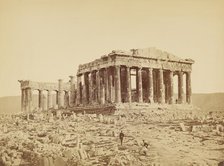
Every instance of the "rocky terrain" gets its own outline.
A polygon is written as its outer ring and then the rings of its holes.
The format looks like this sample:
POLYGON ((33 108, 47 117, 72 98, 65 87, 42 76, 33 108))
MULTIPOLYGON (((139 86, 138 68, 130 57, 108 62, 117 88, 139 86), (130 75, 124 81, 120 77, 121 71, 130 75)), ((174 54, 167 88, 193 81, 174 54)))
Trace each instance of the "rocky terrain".
POLYGON ((2 114, 0 122, 0 165, 29 166, 38 166, 93 165, 131 165, 135 166, 146 165, 152 166, 156 165, 193 165, 197 166, 206 165, 211 166, 216 165, 224 160, 224 112, 218 112, 214 111, 206 114, 202 114, 197 109, 159 108, 152 108, 148 110, 143 109, 138 111, 124 110, 119 112, 115 115, 85 114, 85 112, 77 114, 70 114, 65 110, 54 110, 47 112, 36 111, 28 116, 21 114, 16 114, 12 115, 2 114), (120 130, 125 134, 123 145, 121 145, 119 138, 120 130), (150 145, 146 148, 143 144, 143 140, 150 145))

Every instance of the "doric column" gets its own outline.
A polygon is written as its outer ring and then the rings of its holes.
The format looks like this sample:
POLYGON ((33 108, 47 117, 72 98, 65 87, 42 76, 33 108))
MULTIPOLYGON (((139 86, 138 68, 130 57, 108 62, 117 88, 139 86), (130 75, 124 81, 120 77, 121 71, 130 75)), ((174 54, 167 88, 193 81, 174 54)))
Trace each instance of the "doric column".
POLYGON ((120 66, 115 66, 115 101, 116 103, 120 103, 121 101, 121 87, 120 82, 121 84, 120 79, 120 66))
POLYGON ((89 77, 88 79, 89 75, 87 74, 90 74, 86 72, 85 74, 84 72, 84 79, 83 94, 83 103, 87 104, 89 101, 89 77))
POLYGON ((173 80, 173 71, 170 71, 169 74, 169 91, 170 89, 169 93, 170 91, 169 95, 170 94, 169 98, 169 102, 170 104, 174 104, 174 93, 173 80))
POLYGON ((42 110, 47 110, 47 98, 46 94, 43 94, 43 101, 42 110))
POLYGON ((63 81, 64 80, 60 79, 58 81, 58 108, 64 107, 63 106, 63 89, 62 91, 63 85, 63 81))
POLYGON ((105 87, 102 83, 100 86, 100 104, 105 104, 105 87))
POLYGON ((154 103, 153 94, 153 69, 151 68, 149 68, 148 73, 149 84, 148 87, 149 85, 148 91, 149 89, 148 94, 148 99, 150 103, 154 103))
POLYGON ((183 87, 183 72, 181 71, 179 71, 178 76, 178 96, 179 104, 182 104, 183 102, 183 96, 184 92, 183 87))
POLYGON ((100 70, 97 70, 96 73, 96 92, 97 94, 96 97, 97 95, 96 100, 99 104, 100 102, 100 70))
POLYGON ((64 103, 65 107, 69 107, 69 92, 67 91, 65 91, 64 100, 65 105, 64 103))
POLYGON ((105 68, 104 73, 104 83, 105 87, 104 85, 105 89, 105 98, 108 103, 109 100, 109 93, 108 80, 108 74, 109 76, 108 72, 108 68, 105 68))
POLYGON ((186 75, 186 100, 188 104, 191 104, 191 99, 192 101, 191 97, 192 93, 191 84, 191 72, 187 72, 186 75))
POLYGON ((58 91, 56 91, 56 105, 58 105, 58 91))
POLYGON ((138 75, 137 73, 138 78, 137 81, 138 79, 137 85, 138 83, 138 100, 139 102, 143 102, 143 98, 142 85, 142 69, 140 68, 137 69, 138 75))
POLYGON ((165 91, 164 88, 165 90, 164 85, 163 70, 164 69, 159 69, 159 103, 164 104, 165 102, 165 91))
POLYGON ((52 91, 50 90, 48 90, 48 94, 47 101, 48 105, 47 103, 47 108, 49 109, 53 107, 52 102, 52 91))
POLYGON ((25 110, 25 98, 26 96, 25 89, 21 89, 21 111, 24 112, 25 110))
POLYGON ((38 107, 42 109, 43 111, 43 101, 44 103, 43 98, 43 90, 39 90, 39 103, 38 107))
POLYGON ((70 78, 70 102, 69 104, 72 108, 75 104, 75 77, 73 76, 69 76, 70 78))
POLYGON ((113 77, 111 72, 110 71, 109 78, 109 85, 108 83, 109 89, 109 100, 112 104, 113 100, 113 77))
POLYGON ((32 93, 31 88, 26 88, 25 91, 24 104, 25 112, 30 112, 32 109, 32 93))
POLYGON ((28 110, 29 112, 32 111, 32 89, 30 88, 27 89, 28 97, 27 95, 28 99, 27 97, 28 106, 28 110))
POLYGON ((127 66, 126 69, 127 76, 126 81, 127 79, 127 86, 126 84, 127 90, 127 102, 131 103, 132 99, 131 90, 131 74, 130 70, 131 70, 129 66, 127 66))
POLYGON ((24 104, 25 112, 29 112, 28 109, 28 96, 29 96, 27 88, 25 89, 25 93, 24 104))
POLYGON ((91 71, 89 74, 89 78, 88 76, 89 80, 89 104, 92 104, 93 102, 93 74, 91 71))
POLYGON ((77 75, 77 98, 76 103, 77 105, 81 104, 81 75, 77 75))

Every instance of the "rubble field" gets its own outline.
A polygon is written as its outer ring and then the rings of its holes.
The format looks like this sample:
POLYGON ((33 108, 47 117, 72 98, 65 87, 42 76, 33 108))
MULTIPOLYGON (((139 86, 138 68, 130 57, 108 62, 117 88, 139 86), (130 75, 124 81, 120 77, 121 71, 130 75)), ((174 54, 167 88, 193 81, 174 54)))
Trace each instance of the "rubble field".
POLYGON ((128 165, 137 166, 161 166, 165 165, 202 166, 212 166, 217 165, 224 160, 224 111, 220 111, 204 113, 200 115, 198 110, 194 110, 154 108, 149 110, 144 109, 140 110, 127 111, 123 110, 113 115, 77 113, 66 114, 66 110, 61 109, 52 111, 37 111, 27 116, 23 114, 11 115, 1 115, 0 122, 0 165, 12 166, 93 166, 101 166, 105 165, 114 166, 124 166, 128 165), (120 144, 119 133, 123 130, 124 136, 123 145, 120 144), (148 143, 148 147, 143 146, 143 140, 148 143))

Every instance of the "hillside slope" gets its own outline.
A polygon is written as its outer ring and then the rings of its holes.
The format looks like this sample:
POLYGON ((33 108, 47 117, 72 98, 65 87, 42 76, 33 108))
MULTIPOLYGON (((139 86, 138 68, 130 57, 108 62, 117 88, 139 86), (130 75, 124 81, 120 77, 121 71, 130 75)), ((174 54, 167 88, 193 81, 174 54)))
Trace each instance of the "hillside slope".
POLYGON ((209 94, 193 94, 192 99, 193 106, 194 105, 200 108, 205 111, 215 111, 224 110, 224 93, 213 93, 209 94))

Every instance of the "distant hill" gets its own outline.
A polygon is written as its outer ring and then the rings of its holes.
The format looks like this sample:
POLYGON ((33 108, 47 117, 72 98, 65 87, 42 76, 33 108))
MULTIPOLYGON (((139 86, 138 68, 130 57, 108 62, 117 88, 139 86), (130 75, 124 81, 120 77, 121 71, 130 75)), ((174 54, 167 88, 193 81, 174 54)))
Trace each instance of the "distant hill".
POLYGON ((200 110, 207 111, 224 111, 224 93, 211 93, 209 94, 193 94, 192 97, 193 105, 197 106, 198 107, 202 109, 200 110))
MULTIPOLYGON (((194 105, 202 109, 202 111, 216 111, 223 110, 224 112, 224 93, 212 93, 210 94, 193 94, 192 97, 193 105, 194 105)), ((0 97, 0 113, 9 113, 18 112, 22 109, 21 108, 20 104, 21 100, 20 96, 10 96, 6 97, 0 97)), ((37 106, 37 96, 34 96, 33 98, 37 106)))
POLYGON ((20 111, 21 108, 20 103, 21 101, 20 96, 8 96, 6 97, 0 97, 0 113, 11 113, 20 111))

